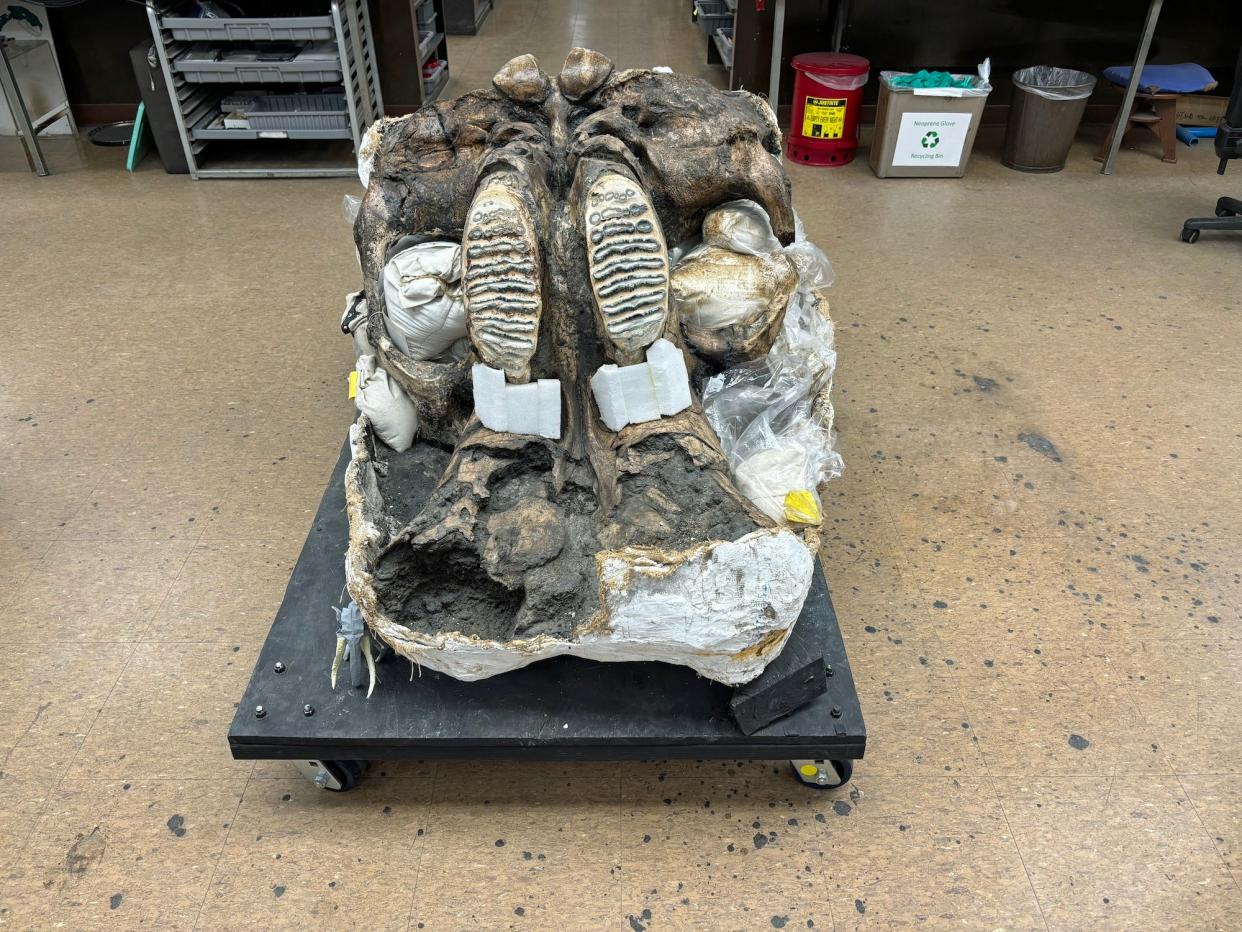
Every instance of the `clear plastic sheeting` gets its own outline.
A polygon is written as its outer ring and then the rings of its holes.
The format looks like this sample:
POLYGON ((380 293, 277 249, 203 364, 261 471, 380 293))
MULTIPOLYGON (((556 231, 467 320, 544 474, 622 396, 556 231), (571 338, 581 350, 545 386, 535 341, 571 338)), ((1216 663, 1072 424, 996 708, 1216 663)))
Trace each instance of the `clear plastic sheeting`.
POLYGON ((1093 91, 1096 83, 1095 76, 1078 70, 1049 66, 1031 66, 1013 73, 1013 81, 1015 85, 1025 91, 1049 100, 1079 100, 1089 97, 1093 91))
POLYGON ((411 446, 418 429, 417 411, 413 402, 404 391, 379 364, 376 356, 360 356, 357 361, 358 382, 355 399, 357 409, 369 419, 378 437, 395 451, 402 452, 411 446))
POLYGON ((467 335, 464 300, 461 291, 461 246, 456 242, 437 241, 417 244, 400 251, 387 262, 383 270, 384 319, 389 336, 401 351, 418 360, 432 359, 446 352, 467 335))
POLYGON ((719 438, 739 489, 773 520, 785 524, 819 524, 822 520, 822 506, 816 486, 841 474, 844 462, 834 448, 829 413, 822 410, 819 395, 829 386, 836 361, 831 322, 820 312, 814 291, 832 281, 832 268, 824 254, 806 240, 801 221, 796 222, 795 242, 784 251, 798 249, 794 261, 799 271, 799 287, 790 299, 778 338, 765 356, 725 371, 709 379, 701 396, 706 417, 719 438))
POLYGON ((740 199, 719 206, 706 214, 702 227, 703 243, 737 252, 755 255, 765 255, 781 250, 781 245, 774 233, 767 213, 756 201, 740 199))
POLYGON ((799 216, 795 213, 795 233, 794 242, 782 250, 795 266, 802 287, 820 289, 829 287, 834 282, 834 272, 831 264, 825 253, 806 238, 804 226, 799 216))
POLYGON ((854 90, 865 86, 869 78, 869 72, 859 75, 840 75, 818 74, 806 71, 801 71, 805 76, 828 89, 835 90, 854 90))
POLYGON ((352 226, 355 222, 360 209, 361 201, 361 197, 353 195, 344 195, 342 203, 342 213, 346 222, 352 226))

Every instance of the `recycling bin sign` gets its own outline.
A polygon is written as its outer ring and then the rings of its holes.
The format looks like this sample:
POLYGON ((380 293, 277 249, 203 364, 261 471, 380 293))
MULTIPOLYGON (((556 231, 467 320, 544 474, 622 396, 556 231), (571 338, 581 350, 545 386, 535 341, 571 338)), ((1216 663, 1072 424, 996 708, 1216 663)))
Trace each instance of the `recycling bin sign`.
POLYGON ((905 112, 902 116, 892 162, 893 166, 922 166, 955 167, 960 166, 973 115, 969 113, 937 112, 905 112))

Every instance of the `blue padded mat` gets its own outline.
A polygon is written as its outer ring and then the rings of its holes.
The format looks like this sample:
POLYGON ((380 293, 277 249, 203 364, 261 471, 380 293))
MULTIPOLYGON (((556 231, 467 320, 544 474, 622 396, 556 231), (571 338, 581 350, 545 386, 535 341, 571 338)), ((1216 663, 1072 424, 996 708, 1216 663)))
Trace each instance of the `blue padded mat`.
MULTIPOLYGON (((1140 91, 1152 93, 1162 92, 1171 93, 1195 93, 1213 89, 1217 83, 1208 70, 1194 62, 1168 65, 1146 64, 1140 75, 1138 87, 1140 91)), ((1131 66, 1112 66, 1103 70, 1103 77, 1112 83, 1124 86, 1129 83, 1132 70, 1131 66)))

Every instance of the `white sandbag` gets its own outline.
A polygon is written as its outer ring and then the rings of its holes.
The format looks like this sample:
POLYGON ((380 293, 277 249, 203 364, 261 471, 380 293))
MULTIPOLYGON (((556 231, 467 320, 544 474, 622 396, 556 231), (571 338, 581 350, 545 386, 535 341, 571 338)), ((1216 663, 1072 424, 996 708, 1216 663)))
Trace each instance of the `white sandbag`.
POLYGON ((459 243, 439 241, 413 245, 392 257, 384 266, 383 283, 385 302, 384 317, 389 335, 401 351, 418 360, 426 360, 439 356, 467 335, 464 300, 461 293, 461 249, 459 243))
POLYGON ((356 408, 368 417, 377 436, 395 451, 402 452, 411 446, 418 429, 418 419, 415 405, 405 392, 378 363, 374 355, 359 356, 357 361, 358 381, 356 396, 356 408))
POLYGON ((347 295, 344 312, 341 319, 341 331, 351 336, 355 351, 355 356, 375 356, 375 350, 370 344, 367 337, 367 318, 368 314, 367 305, 363 292, 359 291, 347 295))

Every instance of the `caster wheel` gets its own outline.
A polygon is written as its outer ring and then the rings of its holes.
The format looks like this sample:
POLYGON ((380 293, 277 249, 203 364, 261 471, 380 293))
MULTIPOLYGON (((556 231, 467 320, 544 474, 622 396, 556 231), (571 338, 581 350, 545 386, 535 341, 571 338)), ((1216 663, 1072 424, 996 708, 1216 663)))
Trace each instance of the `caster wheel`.
POLYGON ((344 792, 354 788, 360 781, 368 765, 367 761, 338 760, 311 760, 294 762, 299 771, 318 787, 333 792, 344 792))
POLYGON ((791 760, 791 767, 796 777, 807 786, 819 789, 835 789, 841 787, 852 778, 853 764, 852 760, 791 760))
MULTIPOLYGON (((345 792, 356 787, 361 780, 365 769, 365 762, 359 761, 345 760, 341 761, 323 761, 324 766, 334 772, 340 785, 339 789, 332 790, 338 792, 345 792)), ((324 788, 333 789, 328 786, 324 788)))
POLYGON ((1200 231, 1196 229, 1183 229, 1180 236, 1183 242, 1193 244, 1200 238, 1200 231))

